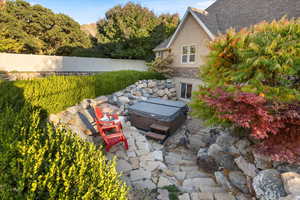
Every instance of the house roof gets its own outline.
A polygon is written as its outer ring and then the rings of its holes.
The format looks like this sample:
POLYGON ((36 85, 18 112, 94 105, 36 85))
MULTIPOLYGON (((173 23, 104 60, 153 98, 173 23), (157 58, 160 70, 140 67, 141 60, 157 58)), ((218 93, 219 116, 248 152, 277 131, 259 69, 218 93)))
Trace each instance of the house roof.
POLYGON ((300 17, 300 0, 218 0, 204 11, 199 9, 193 8, 188 8, 186 13, 177 29, 171 38, 167 39, 154 49, 154 51, 168 49, 181 29, 182 25, 185 21, 188 15, 191 14, 208 35, 212 39, 219 34, 225 33, 227 29, 231 28, 235 28, 237 30, 256 24, 262 21, 271 21, 275 19, 277 20, 285 16, 289 18, 296 18, 300 17))
POLYGON ((152 50, 154 51, 158 51, 166 49, 168 44, 171 39, 171 37, 170 37, 166 39, 161 43, 152 50))
POLYGON ((231 28, 235 28, 237 30, 256 24, 262 21, 267 21, 278 20, 285 16, 289 18, 296 18, 300 17, 300 0, 218 0, 204 11, 208 13, 204 15, 203 13, 195 12, 197 16, 203 21, 213 34, 225 33, 227 29, 231 28))

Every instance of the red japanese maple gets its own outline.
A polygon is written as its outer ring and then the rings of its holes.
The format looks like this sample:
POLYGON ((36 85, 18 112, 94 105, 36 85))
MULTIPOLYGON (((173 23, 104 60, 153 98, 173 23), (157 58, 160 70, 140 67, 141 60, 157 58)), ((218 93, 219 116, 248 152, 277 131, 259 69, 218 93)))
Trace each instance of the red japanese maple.
POLYGON ((251 136, 262 141, 261 143, 257 145, 257 151, 263 154, 271 156, 273 160, 293 162, 300 162, 300 104, 298 103, 293 104, 272 102, 273 101, 268 101, 262 96, 255 94, 238 91, 234 93, 229 93, 219 88, 215 90, 208 90, 208 94, 199 96, 206 104, 215 109, 220 119, 224 119, 229 121, 240 127, 246 128, 251 130, 251 136))

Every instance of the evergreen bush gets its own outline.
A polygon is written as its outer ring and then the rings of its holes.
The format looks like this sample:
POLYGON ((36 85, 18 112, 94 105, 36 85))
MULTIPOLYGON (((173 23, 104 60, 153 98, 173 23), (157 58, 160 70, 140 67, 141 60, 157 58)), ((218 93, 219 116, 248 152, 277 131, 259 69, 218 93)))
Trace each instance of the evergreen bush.
POLYGON ((1 107, 0 118, 0 184, 1 188, 0 193, 0 199, 88 199, 98 199, 109 200, 118 199, 123 200, 127 199, 128 187, 120 180, 120 176, 115 169, 115 161, 108 161, 104 156, 102 151, 91 144, 83 141, 76 136, 62 129, 55 130, 49 124, 46 126, 41 126, 41 118, 38 111, 29 105, 25 105, 20 110, 16 110, 10 107, 1 107))

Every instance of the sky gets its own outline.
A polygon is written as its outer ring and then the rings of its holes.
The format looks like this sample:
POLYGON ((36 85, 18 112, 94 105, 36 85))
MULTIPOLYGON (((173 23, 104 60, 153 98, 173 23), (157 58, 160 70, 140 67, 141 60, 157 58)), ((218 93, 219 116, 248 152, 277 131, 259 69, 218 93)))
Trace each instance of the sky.
MULTIPOLYGON (((40 4, 46 7, 52 9, 56 13, 62 13, 66 14, 70 16, 81 24, 93 23, 97 21, 105 16, 105 12, 116 5, 120 4, 122 5, 126 4, 129 0, 26 0, 32 4, 40 4)), ((143 6, 147 7, 151 10, 156 14, 167 13, 179 13, 182 18, 188 6, 195 7, 195 8, 204 9, 210 5, 216 0, 131 0, 133 2, 141 4, 143 6)))

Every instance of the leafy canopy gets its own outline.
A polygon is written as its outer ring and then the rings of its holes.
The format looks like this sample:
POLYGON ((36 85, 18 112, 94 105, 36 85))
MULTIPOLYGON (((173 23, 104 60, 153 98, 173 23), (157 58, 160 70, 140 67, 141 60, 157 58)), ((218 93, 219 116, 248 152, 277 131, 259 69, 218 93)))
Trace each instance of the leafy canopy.
POLYGON ((69 55, 75 48, 87 48, 91 46, 91 42, 88 36, 84 32, 80 30, 80 26, 78 23, 68 16, 63 14, 55 14, 49 9, 45 8, 40 5, 32 5, 22 0, 17 0, 15 1, 7 1, 5 5, 1 7, 0 18, 0 52, 20 53, 37 54, 60 55, 69 55))
POLYGON ((141 6, 141 5, 130 2, 124 6, 118 5, 106 12, 106 17, 97 22, 98 32, 97 37, 99 45, 103 52, 104 56, 115 58, 150 59, 154 56, 152 49, 165 39, 169 37, 175 30, 179 22, 179 18, 178 14, 171 15, 169 14, 165 14, 157 16, 147 8, 141 6))

